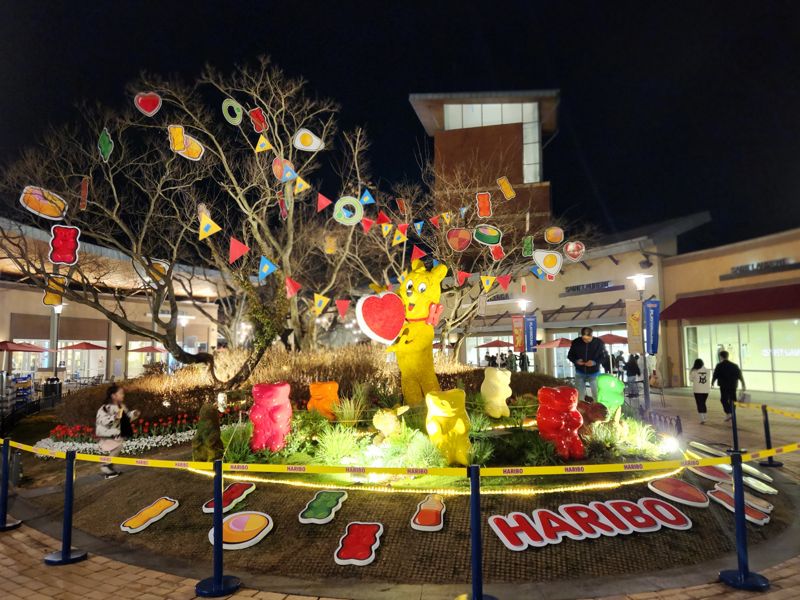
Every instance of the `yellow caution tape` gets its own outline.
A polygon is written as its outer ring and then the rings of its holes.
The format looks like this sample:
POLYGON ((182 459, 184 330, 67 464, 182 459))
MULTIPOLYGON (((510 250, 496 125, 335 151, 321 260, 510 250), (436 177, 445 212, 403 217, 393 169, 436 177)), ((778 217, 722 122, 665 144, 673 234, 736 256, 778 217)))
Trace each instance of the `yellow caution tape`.
MULTIPOLYGON (((787 411, 767 406, 767 411, 771 413, 783 416, 794 419, 800 420, 800 413, 796 412, 787 411)), ((750 409, 754 409, 761 410, 762 405, 760 404, 747 403, 735 402, 735 406, 738 408, 750 409)))

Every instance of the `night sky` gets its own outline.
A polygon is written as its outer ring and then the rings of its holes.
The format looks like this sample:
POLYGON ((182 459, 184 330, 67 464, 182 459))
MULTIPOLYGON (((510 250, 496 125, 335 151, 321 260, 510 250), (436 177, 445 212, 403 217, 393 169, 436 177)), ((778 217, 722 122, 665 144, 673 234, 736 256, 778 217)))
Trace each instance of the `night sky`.
POLYGON ((142 69, 193 77, 207 61, 224 70, 265 53, 292 75, 304 75, 316 92, 342 103, 341 126, 365 125, 371 135, 373 172, 386 182, 418 178, 417 154, 429 142, 408 101, 408 93, 560 88, 559 132, 544 151, 544 176, 552 182, 554 211, 571 219, 584 218, 611 232, 705 209, 712 211, 713 223, 685 238, 684 250, 716 245, 800 226, 800 2, 501 2, 274 2, 102 1, 85 2, 0 0, 0 161, 8 161, 44 131, 46 125, 75 120, 74 102, 89 98, 113 105, 125 104, 124 85, 142 69))

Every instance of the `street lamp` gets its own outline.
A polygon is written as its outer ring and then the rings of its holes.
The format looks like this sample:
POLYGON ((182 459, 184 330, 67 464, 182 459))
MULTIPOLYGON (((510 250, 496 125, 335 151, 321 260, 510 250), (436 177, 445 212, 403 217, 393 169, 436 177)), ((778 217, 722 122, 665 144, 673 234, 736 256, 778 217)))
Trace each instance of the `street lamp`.
POLYGON ((63 304, 53 305, 53 309, 55 324, 55 328, 54 359, 54 365, 53 374, 54 378, 58 378, 57 372, 58 366, 58 354, 59 332, 59 321, 60 315, 63 310, 63 304))
MULTIPOLYGON (((649 380, 649 372, 647 364, 647 356, 645 338, 646 334, 643 321, 640 325, 642 328, 642 336, 643 350, 642 355, 643 377, 643 386, 645 410, 649 412, 651 404, 649 380)), ((648 274, 638 273, 626 278, 632 281, 639 295, 639 300, 643 302, 644 292, 646 287, 647 279, 654 277, 648 274)), ((643 308, 641 313, 643 316, 643 308)))

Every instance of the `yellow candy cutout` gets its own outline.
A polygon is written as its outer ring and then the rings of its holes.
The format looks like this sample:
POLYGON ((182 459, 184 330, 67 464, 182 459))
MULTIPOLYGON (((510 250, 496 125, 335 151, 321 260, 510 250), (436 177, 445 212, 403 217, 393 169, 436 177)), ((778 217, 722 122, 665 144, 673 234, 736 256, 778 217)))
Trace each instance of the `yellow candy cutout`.
POLYGON ((48 276, 46 282, 46 287, 42 302, 47 306, 57 306, 63 303, 62 295, 66 284, 66 278, 62 276, 48 276))
POLYGON ((205 149, 199 141, 188 135, 183 135, 186 143, 186 149, 177 151, 178 154, 192 161, 198 161, 204 153, 205 149))
POLYGON ((433 348, 434 326, 426 322, 434 307, 439 303, 441 295, 441 283, 447 272, 447 267, 441 264, 428 271, 421 259, 412 262, 412 270, 404 275, 404 281, 398 292, 406 308, 406 322, 395 344, 388 347, 386 352, 395 352, 401 373, 401 386, 405 403, 410 406, 418 406, 423 403, 426 393, 440 390, 433 364, 433 348))
POLYGON ((484 411, 490 417, 495 418, 510 417, 510 410, 506 403, 507 399, 511 397, 512 391, 510 386, 511 374, 509 370, 492 367, 488 367, 484 369, 484 379, 481 386, 481 392, 484 402, 484 411))
POLYGON ((177 152, 185 150, 187 147, 184 130, 183 126, 177 125, 168 125, 168 132, 171 150, 177 152))
POLYGON ((120 526, 121 530, 130 533, 137 533, 143 530, 156 521, 161 519, 168 513, 178 508, 179 504, 177 500, 167 497, 161 497, 154 502, 123 522, 120 526))
POLYGON ((425 398, 427 406, 426 429, 432 442, 439 450, 449 464, 458 464, 468 466, 471 447, 468 434, 469 428, 469 418, 465 406, 465 392, 459 388, 447 391, 430 392, 426 394, 425 398))

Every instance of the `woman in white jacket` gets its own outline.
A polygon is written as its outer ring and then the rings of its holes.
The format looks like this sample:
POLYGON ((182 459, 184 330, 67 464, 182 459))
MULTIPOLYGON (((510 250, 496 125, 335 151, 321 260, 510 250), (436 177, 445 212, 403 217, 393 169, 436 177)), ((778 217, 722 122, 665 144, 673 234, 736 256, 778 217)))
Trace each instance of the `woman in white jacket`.
POLYGON ((700 415, 700 423, 704 424, 706 420, 706 401, 710 392, 711 384, 711 374, 708 368, 705 367, 702 359, 697 358, 695 361, 689 375, 698 411, 700 415))
MULTIPOLYGON (((129 420, 126 429, 130 428, 130 422, 139 418, 139 410, 128 410, 124 403, 124 387, 113 384, 107 389, 105 403, 97 410, 95 434, 99 439, 98 446, 111 457, 115 457, 120 454, 124 440, 123 419, 129 420)), ((103 464, 100 469, 106 479, 116 478, 119 474, 111 464, 103 464)))

